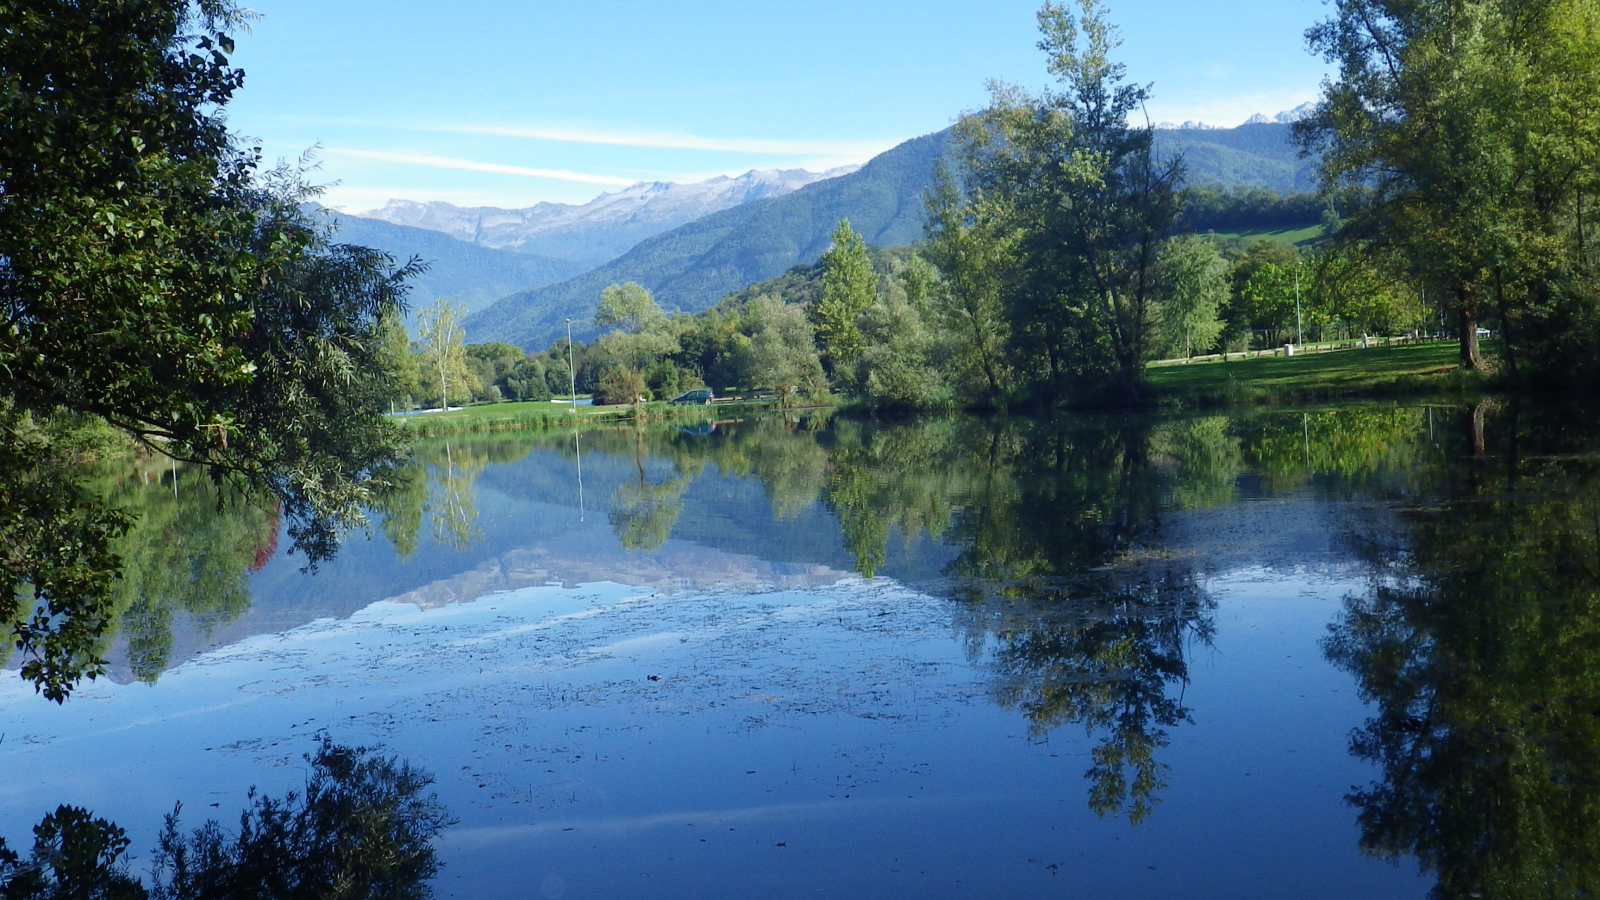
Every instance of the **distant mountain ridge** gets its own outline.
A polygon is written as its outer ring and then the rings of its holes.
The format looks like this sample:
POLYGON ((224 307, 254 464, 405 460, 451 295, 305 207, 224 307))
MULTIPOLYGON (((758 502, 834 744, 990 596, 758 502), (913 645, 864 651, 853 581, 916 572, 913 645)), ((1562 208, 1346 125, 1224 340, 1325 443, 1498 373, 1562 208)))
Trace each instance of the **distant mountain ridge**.
POLYGON ((544 349, 573 320, 575 337, 587 339, 595 334, 592 318, 601 290, 612 284, 635 281, 652 290, 663 308, 695 312, 752 283, 777 276, 796 264, 813 262, 829 246, 829 233, 843 217, 871 243, 885 247, 911 244, 923 235, 924 197, 950 138, 948 130, 909 140, 871 160, 857 171, 813 183, 781 196, 755 200, 714 213, 646 239, 621 256, 577 278, 511 295, 466 319, 469 341, 502 341, 531 349, 544 349))
POLYGON ((801 169, 779 170, 753 170, 737 177, 720 176, 696 183, 639 182, 620 191, 604 194, 585 204, 540 203, 528 208, 459 207, 443 202, 422 203, 406 200, 391 200, 380 209, 349 215, 442 233, 464 242, 488 248, 571 260, 590 266, 600 265, 624 253, 643 240, 710 214, 757 200, 785 195, 808 185, 855 171, 854 165, 817 173, 801 169))
POLYGON ((1188 184, 1224 187, 1254 187, 1283 192, 1304 192, 1317 190, 1317 159, 1301 156, 1299 147, 1292 142, 1292 121, 1249 123, 1228 129, 1194 128, 1157 128, 1154 135, 1157 155, 1166 156, 1181 152, 1185 158, 1188 184))
POLYGON ((439 297, 450 297, 460 302, 469 313, 487 307, 504 296, 528 288, 562 281, 584 272, 589 266, 574 261, 493 249, 470 244, 438 232, 343 214, 330 209, 322 211, 336 229, 334 241, 374 248, 389 254, 401 265, 416 256, 428 264, 428 270, 411 281, 409 300, 413 313, 439 297))

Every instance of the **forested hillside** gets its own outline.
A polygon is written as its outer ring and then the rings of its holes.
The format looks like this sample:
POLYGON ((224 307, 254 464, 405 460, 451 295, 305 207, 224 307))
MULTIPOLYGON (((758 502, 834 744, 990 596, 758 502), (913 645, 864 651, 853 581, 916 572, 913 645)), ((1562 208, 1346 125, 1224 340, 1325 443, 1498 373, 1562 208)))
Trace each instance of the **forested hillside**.
POLYGON ((1186 184, 1222 187, 1254 187, 1283 192, 1316 190, 1316 159, 1301 158, 1298 148, 1290 140, 1291 125, 1279 123, 1244 124, 1232 129, 1158 129, 1155 133, 1155 150, 1158 157, 1166 158, 1181 152, 1186 163, 1186 184))
POLYGON ((540 350, 565 331, 565 318, 573 319, 575 335, 586 339, 596 334, 591 319, 602 290, 613 283, 636 282, 650 289, 664 308, 697 311, 752 283, 777 276, 798 263, 814 262, 829 245, 829 232, 844 218, 878 247, 906 245, 923 236, 924 194, 949 138, 946 131, 910 140, 874 159, 857 172, 810 185, 785 196, 757 201, 719 212, 646 240, 616 260, 573 279, 513 295, 467 318, 469 341, 504 342, 540 350))

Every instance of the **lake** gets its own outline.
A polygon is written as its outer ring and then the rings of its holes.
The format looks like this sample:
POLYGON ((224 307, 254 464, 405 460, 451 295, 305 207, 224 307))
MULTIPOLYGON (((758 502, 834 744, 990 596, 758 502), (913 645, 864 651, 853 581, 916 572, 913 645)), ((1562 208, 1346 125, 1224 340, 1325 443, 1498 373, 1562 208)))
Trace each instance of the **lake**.
POLYGON ((879 424, 823 414, 659 423, 570 432, 503 432, 420 443, 404 484, 330 563, 306 573, 271 511, 224 505, 197 472, 150 461, 105 467, 95 484, 143 517, 124 542, 119 629, 104 648, 112 672, 56 707, 8 670, 0 688, 0 833, 17 845, 57 803, 81 804, 127 828, 137 870, 177 802, 187 824, 236 822, 250 786, 278 794, 303 784, 316 737, 382 749, 434 774, 439 798, 458 821, 440 837, 439 897, 1031 897, 1368 898, 1585 896, 1600 874, 1600 419, 1583 409, 1501 400, 1047 419, 952 417, 879 424))

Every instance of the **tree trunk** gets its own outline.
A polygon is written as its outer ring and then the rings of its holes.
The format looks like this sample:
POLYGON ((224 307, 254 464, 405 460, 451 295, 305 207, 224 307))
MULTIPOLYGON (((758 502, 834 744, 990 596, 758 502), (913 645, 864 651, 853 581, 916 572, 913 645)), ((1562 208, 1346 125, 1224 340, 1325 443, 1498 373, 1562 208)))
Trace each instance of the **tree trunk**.
POLYGON ((1476 299, 1468 292, 1463 290, 1458 293, 1459 301, 1458 309, 1460 325, 1460 364, 1463 369, 1479 371, 1482 367, 1477 331, 1478 323, 1477 318, 1476 299))

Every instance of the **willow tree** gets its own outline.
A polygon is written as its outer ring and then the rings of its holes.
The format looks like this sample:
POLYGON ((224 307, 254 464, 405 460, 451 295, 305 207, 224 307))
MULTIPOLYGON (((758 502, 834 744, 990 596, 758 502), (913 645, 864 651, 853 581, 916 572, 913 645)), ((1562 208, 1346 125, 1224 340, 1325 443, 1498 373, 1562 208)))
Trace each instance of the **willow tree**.
POLYGON ((111 548, 131 518, 85 488, 56 424, 103 420, 149 451, 196 463, 264 504, 280 507, 296 547, 315 561, 326 557, 387 482, 399 455, 399 431, 384 418, 395 389, 381 324, 402 308, 406 278, 417 271, 370 249, 334 244, 303 204, 314 196, 291 166, 261 177, 256 154, 230 137, 221 112, 244 78, 229 60, 243 15, 226 0, 129 0, 113 3, 20 0, 0 6, 0 427, 0 622, 11 623, 4 637, 22 651, 22 674, 52 699, 63 700, 79 680, 104 671, 94 647, 110 622, 113 583, 121 566, 111 548))

